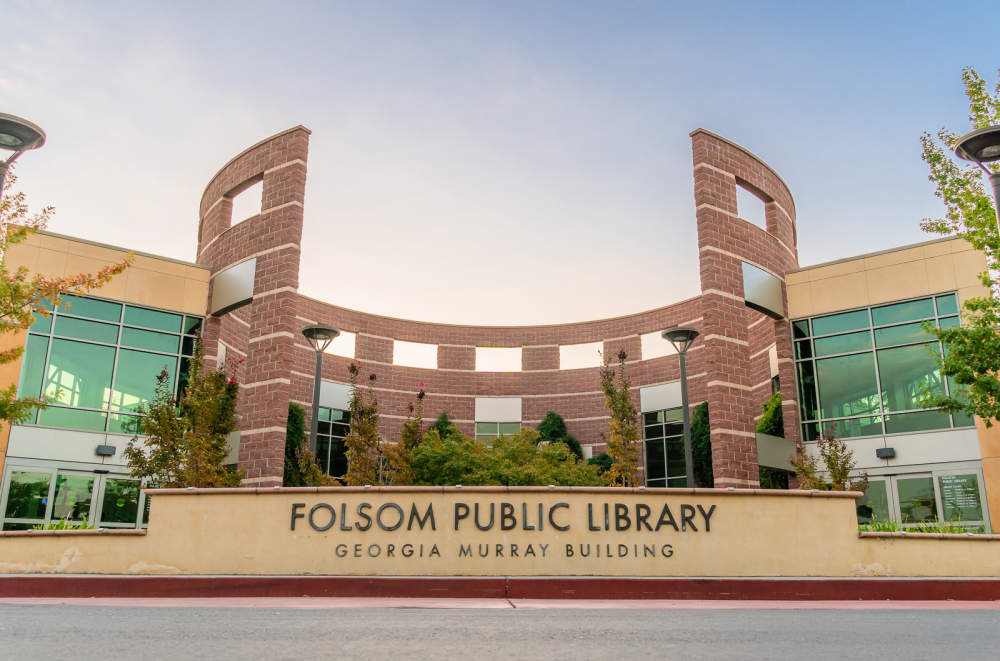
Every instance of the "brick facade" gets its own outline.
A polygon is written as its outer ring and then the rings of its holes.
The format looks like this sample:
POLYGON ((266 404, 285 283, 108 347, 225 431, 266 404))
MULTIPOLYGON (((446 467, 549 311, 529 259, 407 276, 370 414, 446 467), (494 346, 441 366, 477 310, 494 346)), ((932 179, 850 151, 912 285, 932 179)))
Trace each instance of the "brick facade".
MULTIPOLYGON (((259 143, 233 159, 210 181, 202 199, 197 262, 211 266, 213 275, 256 256, 257 265, 252 304, 206 322, 206 356, 217 356, 223 343, 227 357, 246 360, 238 365, 244 389, 239 465, 248 484, 268 486, 281 483, 288 401, 297 401, 310 411, 315 355, 299 331, 307 323, 325 323, 356 334, 356 360, 376 375, 384 438, 397 439, 408 407, 422 387, 427 393, 423 412, 428 420, 446 411, 466 433, 474 433, 475 397, 521 396, 523 424, 535 427, 550 409, 561 414, 575 438, 601 452, 608 423, 597 368, 559 370, 559 345, 599 342, 612 355, 625 348, 637 406, 639 388, 679 380, 677 356, 642 360, 639 336, 679 325, 696 325, 702 334, 688 356, 691 404, 709 401, 716 486, 752 486, 758 481, 753 428, 762 402, 770 396, 769 346, 777 344, 782 384, 794 392, 788 321, 775 321, 743 305, 741 261, 746 260, 778 276, 797 266, 794 205, 786 185, 766 164, 734 144, 702 130, 692 133, 702 292, 698 297, 625 317, 562 325, 507 327, 464 326, 407 321, 350 310, 297 294, 309 130, 298 126, 259 143), (438 370, 393 366, 393 339, 438 344, 438 370), (521 347, 521 373, 476 373, 475 347, 521 347), (736 185, 751 190, 766 202, 768 232, 736 217, 736 185), (232 198, 247 187, 263 180, 262 214, 231 227, 232 198)), ((323 364, 323 379, 347 384, 349 359, 326 354, 323 364)), ((786 435, 797 439, 797 412, 792 394, 785 408, 786 435)))

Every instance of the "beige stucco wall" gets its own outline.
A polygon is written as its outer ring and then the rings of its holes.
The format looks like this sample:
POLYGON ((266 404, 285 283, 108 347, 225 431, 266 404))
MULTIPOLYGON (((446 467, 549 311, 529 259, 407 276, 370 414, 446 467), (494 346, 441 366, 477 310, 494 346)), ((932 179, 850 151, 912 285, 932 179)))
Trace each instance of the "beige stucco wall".
POLYGON ((794 319, 956 290, 961 301, 986 294, 978 276, 987 269, 985 255, 963 240, 943 239, 931 242, 792 271, 786 274, 789 318, 794 319))
MULTIPOLYGON (((1000 576, 1000 536, 990 541, 918 538, 909 539, 861 538, 857 531, 854 495, 742 490, 523 489, 454 488, 223 490, 153 495, 149 534, 104 534, 0 533, 0 573, 53 573, 232 575, 596 575, 621 576, 1000 576), (363 502, 372 517, 384 503, 397 503, 406 517, 400 528, 388 532, 374 524, 364 532, 356 527, 363 519, 355 513, 363 502), (636 530, 637 505, 648 505, 650 526, 655 528, 666 504, 679 527, 686 510, 697 529, 676 530, 667 523, 658 530, 636 530), (315 531, 307 520, 312 506, 328 503, 337 514, 336 523, 327 531, 315 531), (500 530, 500 507, 509 502, 517 521, 512 530, 500 530), (475 503, 480 505, 480 523, 486 524, 491 503, 497 515, 491 530, 480 531, 473 521, 475 503), (433 505, 435 531, 428 520, 423 530, 409 515, 414 505, 421 516, 433 505), (627 507, 628 530, 616 531, 615 505, 627 507), (468 504, 471 513, 455 527, 456 504, 468 504), (610 530, 604 530, 604 504, 610 507, 610 530), (293 504, 301 503, 295 525, 291 531, 293 504), (341 530, 341 512, 346 513, 349 530, 341 530), (595 531, 590 528, 588 505, 593 507, 595 531), (531 530, 525 530, 522 518, 526 509, 531 530), (538 505, 544 512, 541 530, 538 526, 538 505), (549 519, 550 510, 555 524, 569 528, 556 531, 549 519)), ((383 522, 391 526, 399 516, 391 507, 383 515, 383 522)), ((321 527, 329 521, 328 511, 319 509, 314 522, 321 527)))
MULTIPOLYGON (((92 292, 93 296, 169 310, 204 315, 206 310, 210 270, 206 267, 197 266, 147 255, 137 254, 132 266, 103 287, 92 292)), ((43 232, 31 236, 22 244, 11 246, 6 255, 8 271, 13 272, 18 266, 25 266, 31 275, 37 272, 49 277, 62 277, 85 273, 95 273, 102 267, 119 263, 127 256, 128 251, 43 232)))

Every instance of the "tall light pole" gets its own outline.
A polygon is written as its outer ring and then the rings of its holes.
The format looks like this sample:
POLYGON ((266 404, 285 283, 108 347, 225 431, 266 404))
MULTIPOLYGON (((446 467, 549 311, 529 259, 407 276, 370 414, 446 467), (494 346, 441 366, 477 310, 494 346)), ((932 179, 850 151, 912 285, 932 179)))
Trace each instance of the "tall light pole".
POLYGON ((983 164, 1000 160, 1000 126, 992 126, 979 129, 962 136, 954 146, 955 154, 961 159, 977 163, 990 178, 994 198, 995 212, 997 216, 998 232, 1000 232, 1000 172, 992 172, 983 164))
POLYGON ((310 448, 314 455, 317 451, 317 443, 321 387, 322 359, 323 353, 332 341, 340 334, 340 330, 334 327, 322 324, 312 324, 303 328, 302 332, 316 353, 316 357, 310 433, 310 448))
POLYGON ((690 418, 686 364, 686 353, 699 335, 699 331, 692 327, 676 327, 662 332, 661 336, 672 344, 679 355, 682 401, 683 430, 687 487, 694 488, 694 483, 693 457, 690 424, 690 418))
POLYGON ((6 160, 0 161, 0 198, 2 198, 5 181, 9 166, 25 151, 40 147, 45 143, 46 135, 39 127, 28 121, 12 115, 0 113, 0 149, 14 152, 6 160))

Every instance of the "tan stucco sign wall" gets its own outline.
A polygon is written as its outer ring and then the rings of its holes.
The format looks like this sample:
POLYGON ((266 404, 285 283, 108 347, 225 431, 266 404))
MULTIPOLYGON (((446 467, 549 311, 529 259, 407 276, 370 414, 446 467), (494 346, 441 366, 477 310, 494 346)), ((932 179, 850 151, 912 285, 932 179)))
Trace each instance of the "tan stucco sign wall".
POLYGON ((842 576, 861 575, 1000 576, 1000 543, 968 540, 859 538, 852 494, 708 490, 436 488, 430 489, 342 489, 154 491, 148 533, 100 534, 4 533, 0 540, 0 573, 47 572, 137 574, 430 575, 767 576, 842 576))

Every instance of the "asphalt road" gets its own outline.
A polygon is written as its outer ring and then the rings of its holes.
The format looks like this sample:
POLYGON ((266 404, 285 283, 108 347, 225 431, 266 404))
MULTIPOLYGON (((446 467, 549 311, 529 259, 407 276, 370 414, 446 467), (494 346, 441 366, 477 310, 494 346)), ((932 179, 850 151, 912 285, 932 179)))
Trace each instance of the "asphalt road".
POLYGON ((960 610, 558 610, 285 609, 257 608, 199 608, 0 604, 0 659, 136 660, 149 659, 317 659, 321 658, 398 660, 409 659, 517 659, 630 661, 634 659, 780 659, 839 660, 997 659, 1000 655, 996 633, 1000 620, 1000 611, 960 610))

